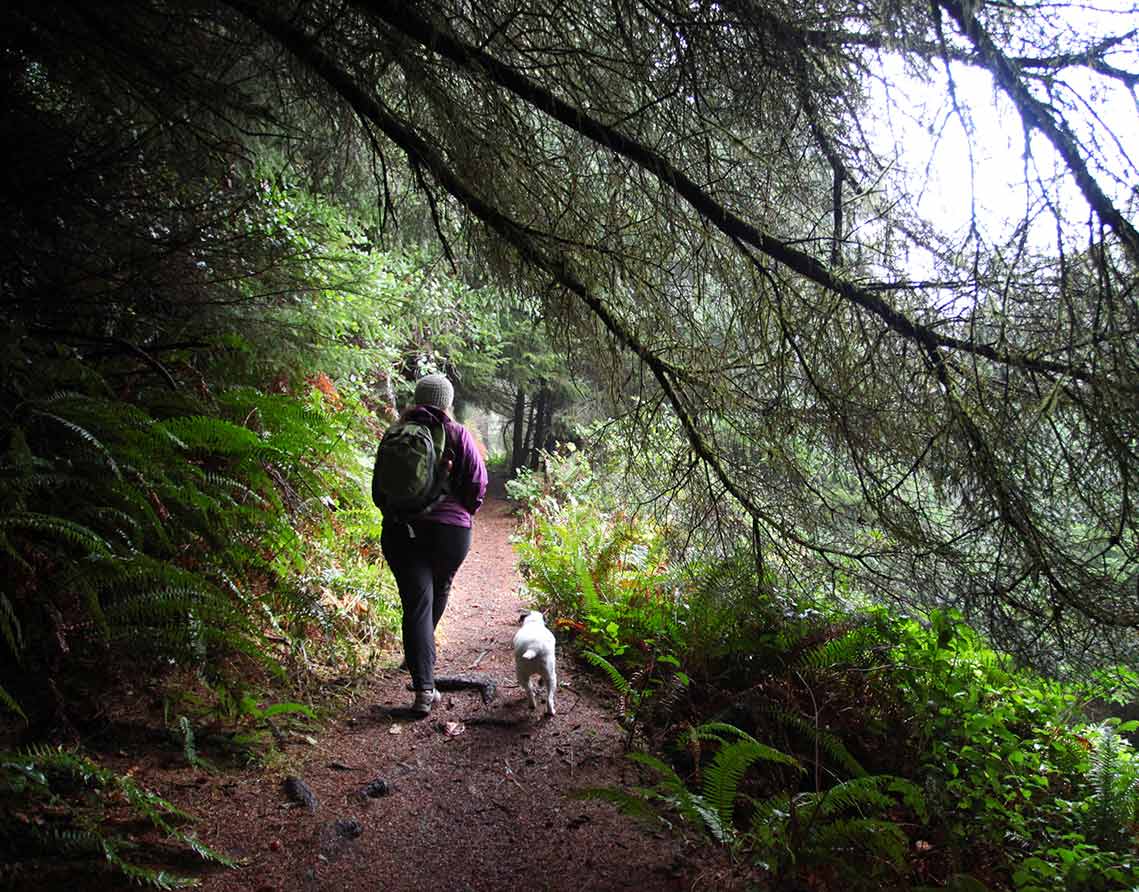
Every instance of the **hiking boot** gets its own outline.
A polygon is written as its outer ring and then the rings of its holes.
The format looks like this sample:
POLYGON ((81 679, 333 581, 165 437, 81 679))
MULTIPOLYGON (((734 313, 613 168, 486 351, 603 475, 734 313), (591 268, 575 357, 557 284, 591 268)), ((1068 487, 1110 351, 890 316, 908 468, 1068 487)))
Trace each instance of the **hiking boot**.
POLYGON ((441 694, 434 689, 416 690, 414 702, 410 708, 412 712, 426 716, 431 712, 433 705, 441 700, 441 694))

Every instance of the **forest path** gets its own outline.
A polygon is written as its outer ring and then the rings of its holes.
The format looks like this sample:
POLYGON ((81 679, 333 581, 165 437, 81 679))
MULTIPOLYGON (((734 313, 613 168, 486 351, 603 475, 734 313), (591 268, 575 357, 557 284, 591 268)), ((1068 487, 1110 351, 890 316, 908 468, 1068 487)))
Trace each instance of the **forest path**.
POLYGON ((256 777, 198 791, 202 800, 187 807, 204 818, 198 829, 208 842, 247 859, 242 870, 210 873, 202 889, 264 892, 429 889, 459 892, 491 890, 671 890, 724 887, 708 855, 662 833, 650 833, 605 804, 567 798, 572 790, 633 780, 613 712, 613 694, 573 664, 566 653, 559 654, 558 715, 545 719, 542 708, 532 712, 514 678, 511 642, 523 605, 509 537, 515 524, 506 501, 493 495, 477 516, 471 552, 457 575, 448 609, 438 629, 438 676, 478 673, 497 683, 497 698, 485 706, 476 690, 447 693, 428 718, 414 722, 396 716, 411 700, 405 671, 384 669, 357 696, 348 714, 327 726, 310 748, 290 749, 291 769, 310 786, 319 804, 314 812, 287 804, 279 776, 256 777), (359 796, 361 788, 378 777, 391 784, 391 793, 375 799, 359 796))

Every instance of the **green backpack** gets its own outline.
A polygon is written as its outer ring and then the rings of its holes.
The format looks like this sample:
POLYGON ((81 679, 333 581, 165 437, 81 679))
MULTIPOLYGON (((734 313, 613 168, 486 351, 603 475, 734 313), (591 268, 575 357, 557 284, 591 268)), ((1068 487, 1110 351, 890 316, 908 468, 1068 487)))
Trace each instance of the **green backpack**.
POLYGON ((412 421, 393 424, 384 435, 378 447, 372 481, 372 497, 375 504, 383 509, 386 514, 402 521, 415 519, 425 514, 449 492, 449 475, 446 466, 446 431, 443 425, 412 421))

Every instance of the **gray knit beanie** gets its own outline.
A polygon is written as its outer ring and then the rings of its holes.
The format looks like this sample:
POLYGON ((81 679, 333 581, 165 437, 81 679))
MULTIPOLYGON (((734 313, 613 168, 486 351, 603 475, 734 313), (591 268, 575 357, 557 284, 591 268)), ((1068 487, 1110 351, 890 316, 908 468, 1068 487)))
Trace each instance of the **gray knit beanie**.
POLYGON ((432 374, 419 379, 415 385, 414 399, 415 405, 428 405, 437 407, 444 410, 450 410, 453 403, 454 393, 453 386, 446 376, 439 374, 432 374))

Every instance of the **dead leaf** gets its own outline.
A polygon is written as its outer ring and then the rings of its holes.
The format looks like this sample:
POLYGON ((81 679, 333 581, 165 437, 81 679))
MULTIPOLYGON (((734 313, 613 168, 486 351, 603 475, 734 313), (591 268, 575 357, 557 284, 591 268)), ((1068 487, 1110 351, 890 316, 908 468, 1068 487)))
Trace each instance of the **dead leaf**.
POLYGON ((443 732, 447 737, 457 737, 465 732, 465 726, 462 722, 454 721, 449 721, 444 724, 443 732))

